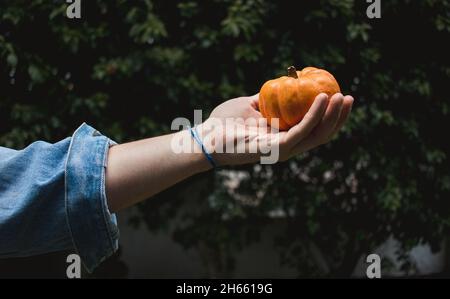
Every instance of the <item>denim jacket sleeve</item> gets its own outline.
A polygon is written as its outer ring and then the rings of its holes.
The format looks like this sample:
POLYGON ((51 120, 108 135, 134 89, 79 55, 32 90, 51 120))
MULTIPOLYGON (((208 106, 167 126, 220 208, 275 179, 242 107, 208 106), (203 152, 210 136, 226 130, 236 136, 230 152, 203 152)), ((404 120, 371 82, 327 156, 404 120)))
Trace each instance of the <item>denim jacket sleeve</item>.
POLYGON ((108 149, 114 142, 86 124, 82 124, 72 136, 54 144, 38 141, 19 151, 0 147, 0 258, 28 256, 63 250, 74 250, 80 257, 89 272, 117 250, 119 234, 115 215, 110 213, 107 204, 105 192, 105 172, 108 149))

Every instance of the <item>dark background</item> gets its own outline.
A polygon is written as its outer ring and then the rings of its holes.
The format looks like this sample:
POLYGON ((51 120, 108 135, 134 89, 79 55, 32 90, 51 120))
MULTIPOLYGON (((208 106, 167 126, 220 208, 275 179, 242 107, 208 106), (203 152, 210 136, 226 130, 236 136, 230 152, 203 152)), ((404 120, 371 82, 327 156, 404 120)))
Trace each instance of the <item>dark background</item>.
MULTIPOLYGON (((233 277, 238 253, 261 239, 267 227, 279 227, 273 239, 273 248, 278 252, 280 263, 294 270, 298 277, 349 277, 362 256, 372 252, 391 236, 400 242, 397 251, 402 273, 412 275, 418 272, 407 252, 418 244, 428 244, 433 251, 441 251, 450 231, 450 179, 448 159, 449 99, 450 68, 449 61, 450 1, 382 1, 381 19, 369 19, 366 15, 367 1, 350 0, 292 1, 234 0, 214 1, 82 1, 82 17, 80 21, 65 18, 65 1, 20 0, 0 2, 0 145, 19 149, 36 140, 56 141, 70 135, 84 121, 119 143, 170 132, 171 121, 179 115, 193 119, 193 109, 204 109, 204 118, 212 108, 226 99, 257 93, 264 81, 284 74, 288 65, 324 67, 334 74, 345 94, 352 94, 356 100, 351 118, 339 137, 329 144, 284 163, 271 166, 248 166, 196 176, 142 203, 128 222, 168 236, 187 250, 199 251, 204 260, 206 277, 233 277), (238 180, 238 186, 233 189, 227 188, 226 180, 238 180)), ((0 262, 1 275, 57 276, 64 272, 64 258, 50 255, 36 258, 4 260, 0 262)), ((94 276, 126 277, 127 267, 118 254, 100 268, 94 276)))

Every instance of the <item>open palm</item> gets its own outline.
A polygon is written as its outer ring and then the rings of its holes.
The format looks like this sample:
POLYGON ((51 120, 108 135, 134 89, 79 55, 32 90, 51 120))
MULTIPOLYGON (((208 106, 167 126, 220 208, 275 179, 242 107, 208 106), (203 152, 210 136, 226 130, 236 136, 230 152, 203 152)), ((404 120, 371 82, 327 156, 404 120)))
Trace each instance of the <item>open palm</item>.
POLYGON ((279 146, 279 160, 283 161, 293 156, 311 149, 327 142, 336 134, 348 119, 353 103, 353 97, 337 93, 330 98, 325 94, 319 94, 306 115, 298 124, 286 131, 276 131, 269 127, 259 110, 259 94, 249 97, 242 97, 229 100, 216 107, 212 112, 209 118, 205 123, 209 125, 213 122, 217 125, 212 127, 220 127, 220 130, 215 130, 213 134, 204 134, 205 139, 213 139, 211 152, 220 152, 214 155, 220 165, 241 164, 258 161, 262 152, 249 149, 261 149, 261 144, 279 146), (225 151, 224 148, 234 148, 233 152, 225 151), (218 150, 217 144, 222 145, 222 149, 218 150), (217 126, 219 122, 223 126, 217 126), (265 127, 260 125, 265 123, 265 127))

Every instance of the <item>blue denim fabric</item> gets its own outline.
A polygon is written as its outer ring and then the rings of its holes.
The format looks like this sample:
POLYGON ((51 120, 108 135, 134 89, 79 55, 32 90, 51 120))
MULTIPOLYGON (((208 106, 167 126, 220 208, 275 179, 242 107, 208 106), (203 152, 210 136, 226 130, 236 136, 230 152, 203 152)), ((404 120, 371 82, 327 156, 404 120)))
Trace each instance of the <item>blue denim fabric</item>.
POLYGON ((86 124, 82 124, 72 136, 54 144, 38 141, 21 150, 16 150, 0 147, 0 258, 28 256, 64 250, 73 250, 78 254, 89 272, 117 250, 119 234, 115 215, 109 212, 105 193, 105 171, 108 148, 116 143, 86 124))

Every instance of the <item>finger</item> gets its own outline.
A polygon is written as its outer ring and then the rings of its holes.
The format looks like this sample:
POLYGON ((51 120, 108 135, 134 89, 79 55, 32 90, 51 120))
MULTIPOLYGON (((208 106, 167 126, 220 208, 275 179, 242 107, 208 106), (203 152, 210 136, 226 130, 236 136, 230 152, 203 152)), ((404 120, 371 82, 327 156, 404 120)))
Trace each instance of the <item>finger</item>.
POLYGON ((333 131, 336 125, 342 110, 342 107, 344 99, 342 94, 338 93, 332 97, 325 113, 319 124, 315 127, 313 132, 306 137, 303 141, 296 145, 293 151, 296 152, 300 152, 305 151, 324 143, 329 140, 327 139, 333 131))
POLYGON ((351 96, 348 95, 344 97, 344 100, 342 109, 341 114, 334 130, 330 138, 337 134, 337 133, 343 126, 346 122, 350 114, 354 100, 355 99, 351 96))
POLYGON ((249 111, 249 117, 254 117, 252 118, 258 119, 263 117, 260 111, 259 110, 259 93, 252 96, 247 97, 247 99, 249 102, 252 109, 253 110, 249 111))
POLYGON ((250 102, 251 106, 255 109, 259 111, 259 94, 259 93, 252 96, 248 97, 248 99, 250 102))
POLYGON ((256 120, 261 119, 259 118, 263 118, 262 114, 257 110, 256 110, 252 107, 250 112, 249 113, 248 117, 251 117, 255 119, 256 120))
POLYGON ((336 93, 338 94, 333 95, 328 106, 326 111, 322 119, 318 125, 315 130, 315 134, 314 138, 325 141, 328 136, 332 133, 337 124, 341 114, 343 106, 344 98, 341 93, 336 93))
POLYGON ((291 143, 295 144, 310 134, 311 131, 318 125, 322 118, 327 108, 328 104, 328 97, 325 93, 320 93, 315 99, 312 105, 307 113, 301 121, 296 125, 289 129, 286 135, 285 134, 287 143, 291 143))

